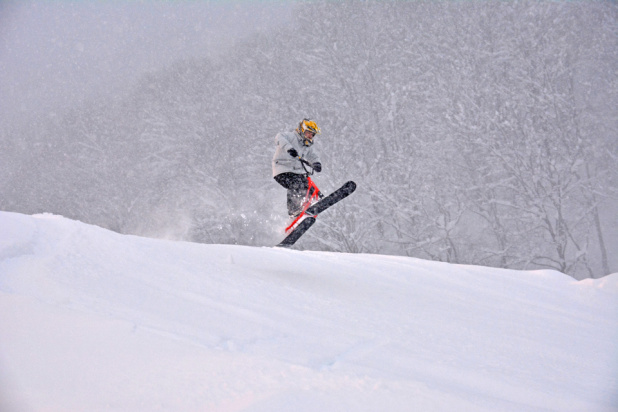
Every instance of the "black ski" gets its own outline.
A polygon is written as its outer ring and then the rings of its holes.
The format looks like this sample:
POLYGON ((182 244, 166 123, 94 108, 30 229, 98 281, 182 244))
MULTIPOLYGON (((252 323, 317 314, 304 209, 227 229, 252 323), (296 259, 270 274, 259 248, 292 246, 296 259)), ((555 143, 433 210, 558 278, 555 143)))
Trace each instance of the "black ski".
POLYGON ((324 211, 331 206, 348 196, 356 190, 356 184, 352 181, 348 181, 340 188, 334 192, 327 196, 323 198, 313 205, 307 209, 306 213, 310 215, 315 216, 324 211))
POLYGON ((291 247, 311 226, 315 223, 316 219, 315 217, 307 217, 298 224, 277 246, 282 247, 291 247))

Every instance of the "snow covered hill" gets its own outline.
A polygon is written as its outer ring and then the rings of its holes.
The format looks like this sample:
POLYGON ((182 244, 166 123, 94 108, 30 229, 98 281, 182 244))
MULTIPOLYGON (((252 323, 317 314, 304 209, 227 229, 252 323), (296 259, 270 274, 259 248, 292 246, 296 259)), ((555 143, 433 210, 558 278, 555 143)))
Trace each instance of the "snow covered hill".
POLYGON ((615 411, 618 407, 618 274, 595 280, 579 281, 553 271, 515 271, 438 263, 403 257, 344 254, 175 242, 127 236, 53 215, 29 216, 0 211, 0 411, 526 411, 615 411))

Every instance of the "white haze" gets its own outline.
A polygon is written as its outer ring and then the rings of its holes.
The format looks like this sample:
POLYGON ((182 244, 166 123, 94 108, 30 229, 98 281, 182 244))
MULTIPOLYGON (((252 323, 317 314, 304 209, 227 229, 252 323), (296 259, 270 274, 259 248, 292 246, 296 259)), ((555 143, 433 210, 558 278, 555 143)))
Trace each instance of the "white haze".
POLYGON ((0 4, 0 117, 4 122, 31 118, 33 114, 60 115, 64 109, 76 107, 92 98, 116 100, 126 95, 127 90, 145 73, 160 70, 181 59, 202 58, 218 54, 222 50, 251 35, 271 28, 289 24, 290 5, 280 2, 158 1, 111 2, 96 1, 11 1, 0 4))

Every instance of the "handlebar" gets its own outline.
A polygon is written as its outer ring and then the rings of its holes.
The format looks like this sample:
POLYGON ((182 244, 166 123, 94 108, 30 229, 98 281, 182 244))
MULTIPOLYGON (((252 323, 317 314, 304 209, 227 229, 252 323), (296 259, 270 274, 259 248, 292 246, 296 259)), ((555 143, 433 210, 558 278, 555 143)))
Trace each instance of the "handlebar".
POLYGON ((307 174, 309 176, 313 175, 315 171, 312 164, 300 156, 297 156, 297 158, 301 163, 303 167, 303 168, 307 174), (306 168, 307 165, 310 169, 311 170, 307 170, 307 166, 306 168))

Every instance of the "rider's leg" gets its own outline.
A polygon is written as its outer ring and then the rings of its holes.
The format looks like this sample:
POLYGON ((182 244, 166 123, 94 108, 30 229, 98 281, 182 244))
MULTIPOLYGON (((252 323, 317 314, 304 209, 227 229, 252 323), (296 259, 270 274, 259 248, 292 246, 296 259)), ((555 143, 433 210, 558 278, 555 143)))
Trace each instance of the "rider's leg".
POLYGON ((307 176, 288 172, 275 176, 276 181, 288 190, 287 195, 287 206, 289 215, 293 216, 301 210, 302 206, 302 201, 306 194, 308 189, 308 185, 307 176))

